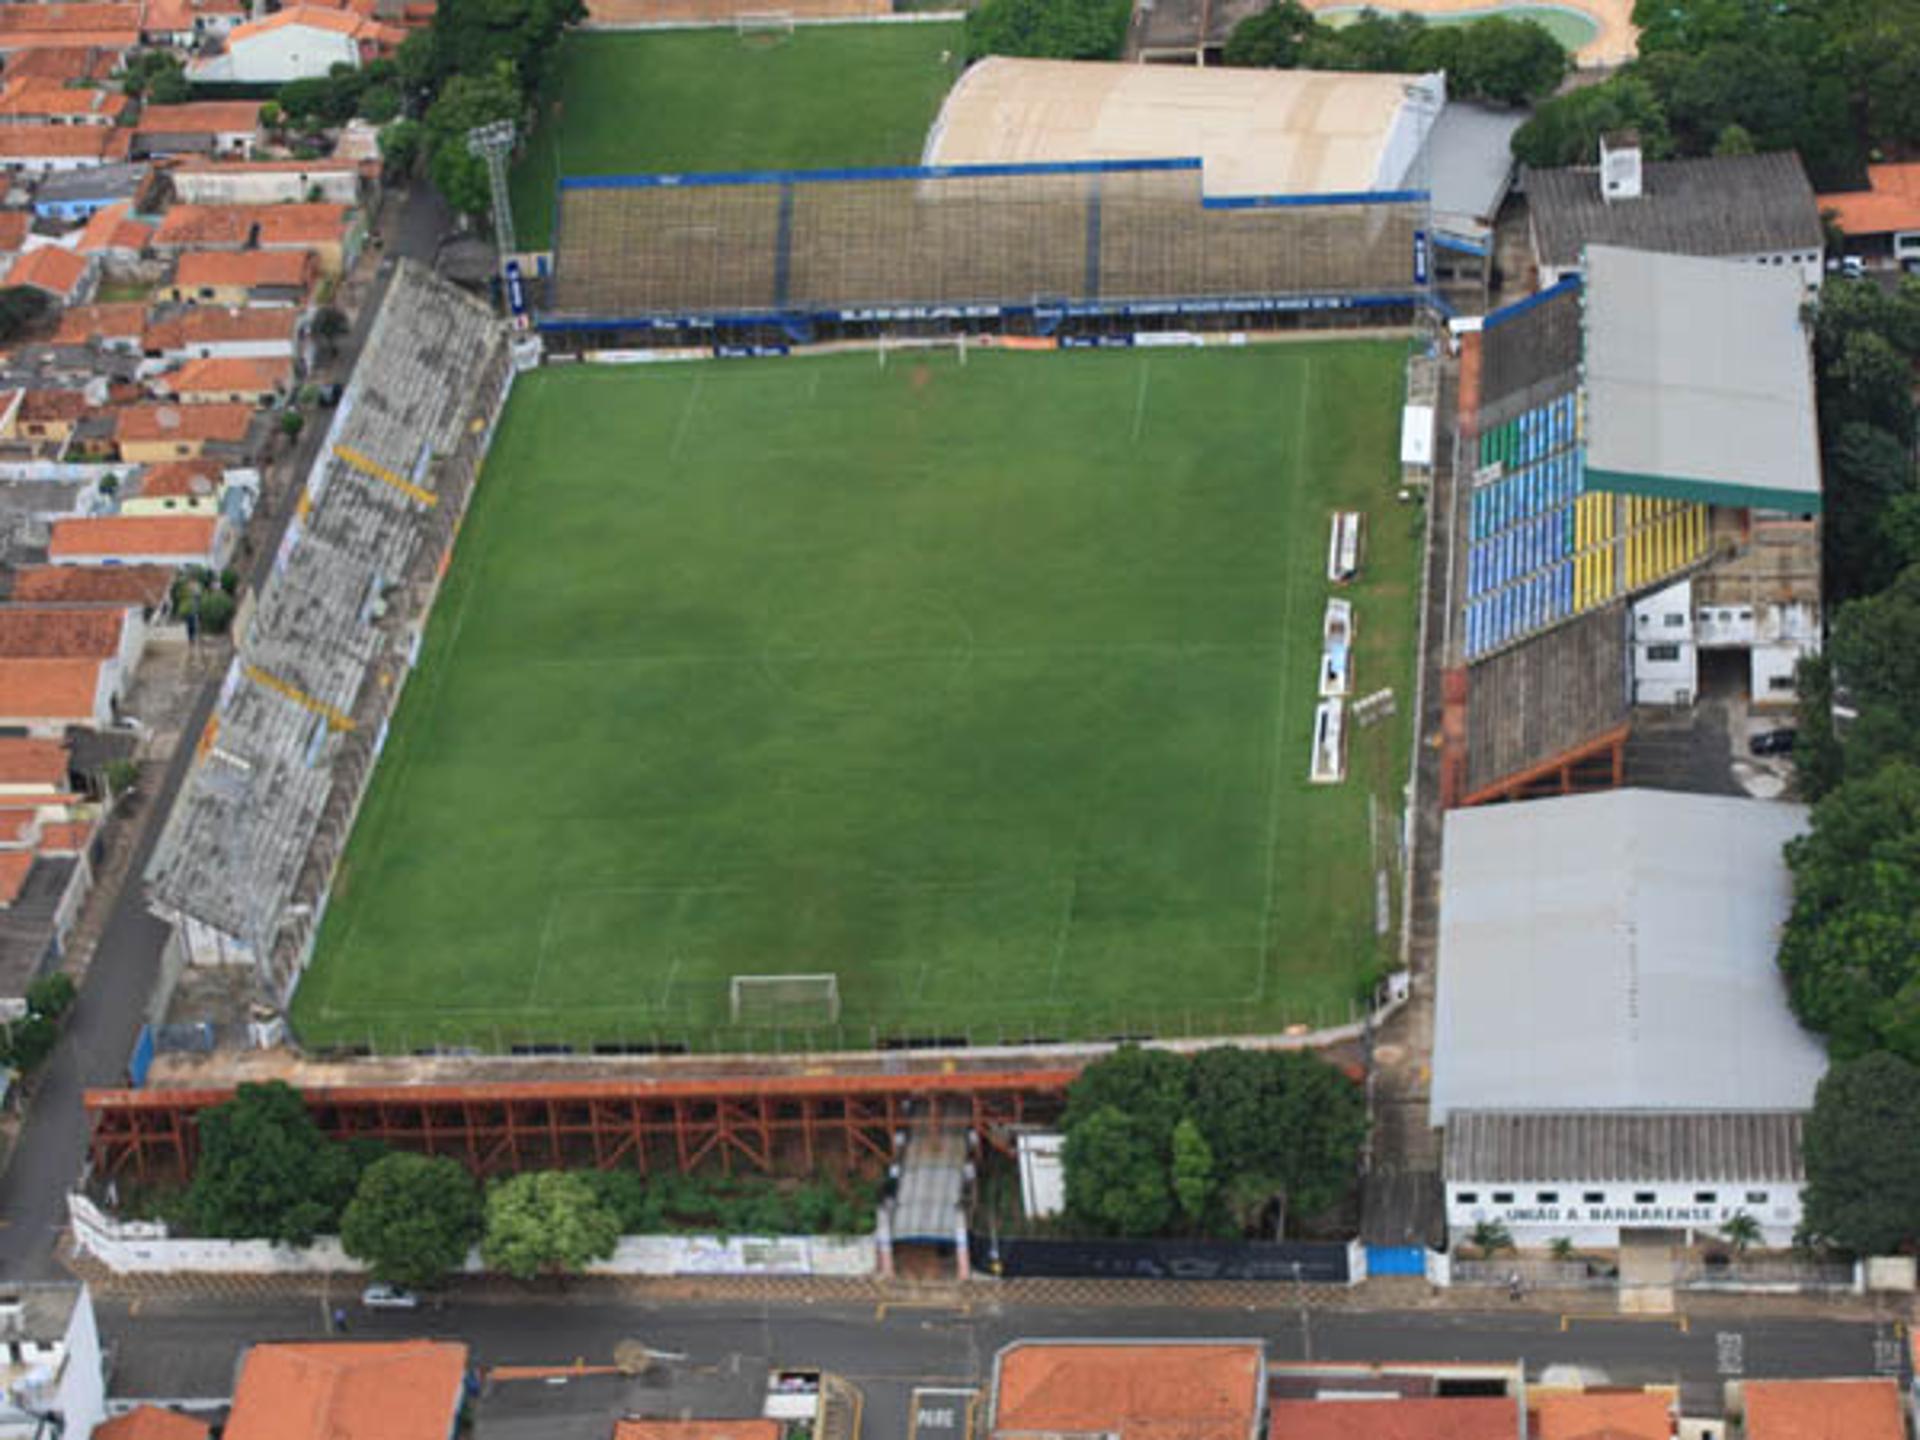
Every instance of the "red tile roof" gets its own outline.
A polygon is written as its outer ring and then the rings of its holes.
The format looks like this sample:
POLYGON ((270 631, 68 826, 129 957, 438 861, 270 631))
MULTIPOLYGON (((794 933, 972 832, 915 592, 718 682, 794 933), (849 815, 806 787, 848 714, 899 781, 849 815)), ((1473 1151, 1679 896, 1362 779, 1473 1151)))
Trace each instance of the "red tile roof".
POLYGON ((139 30, 141 10, 140 3, 30 3, 0 6, 0 36, 11 36, 24 33, 71 34, 99 31, 139 30))
POLYGON ((143 499, 178 497, 211 496, 217 493, 222 483, 222 466, 217 460, 191 459, 164 463, 146 470, 139 478, 138 496, 143 499))
POLYGON ((1260 1401, 1261 1348, 1256 1344, 1019 1344, 1001 1356, 994 1432, 1097 1432, 1130 1440, 1240 1440, 1252 1432, 1260 1401))
POLYGON ((55 520, 49 552, 53 558, 77 560, 128 555, 201 556, 210 552, 216 533, 217 517, 189 515, 162 515, 154 516, 122 516, 55 520))
POLYGON ((16 786, 35 785, 64 789, 67 783, 69 769, 67 748, 62 742, 8 736, 0 738, 0 785, 16 786))
POLYGON ((146 249, 152 241, 155 226, 131 217, 131 201, 120 201, 96 211, 83 228, 76 247, 82 254, 92 254, 107 250, 123 250, 137 253, 146 249))
POLYGON ((35 116, 98 117, 105 121, 116 121, 131 103, 123 93, 95 88, 76 88, 59 79, 10 75, 0 87, 0 116, 16 119, 35 116))
POLYGON ((146 308, 137 302, 77 305, 63 311, 52 339, 56 344, 83 345, 96 340, 137 340, 144 332, 146 308))
POLYGON ((181 255, 172 284, 183 291, 201 288, 251 288, 270 287, 301 288, 312 284, 317 263, 311 251, 229 252, 198 251, 181 255))
POLYGON ((0 606, 0 658, 107 659, 119 654, 124 624, 124 611, 104 608, 40 608, 17 605, 0 606))
POLYGON ((176 1412, 149 1405, 143 1405, 123 1415, 104 1422, 94 1429, 92 1440, 207 1440, 210 1430, 207 1424, 176 1412))
MULTIPOLYGON (((103 162, 126 158, 132 134, 124 128, 108 126, 20 124, 0 127, 0 160, 23 160, 45 158, 79 158, 103 162)), ((44 8, 29 4, 0 4, 0 10, 44 8)))
POLYGON ((121 441, 188 440, 239 442, 247 437, 255 413, 252 407, 242 404, 176 405, 165 402, 124 406, 117 412, 115 438, 121 441))
POLYGON ((201 101, 167 105, 151 104, 144 108, 137 123, 138 130, 151 134, 222 134, 251 133, 258 128, 261 101, 201 101))
POLYGON ((285 248, 342 240, 352 207, 340 204, 302 202, 264 205, 174 205, 163 219, 156 236, 156 244, 167 247, 214 246, 241 248, 256 242, 261 248, 285 248))
POLYGON ((5 279, 9 286, 34 286, 64 300, 72 296, 89 272, 88 260, 60 246, 43 246, 20 256, 7 271, 5 279))
POLYGON ((766 1419, 729 1420, 664 1420, 624 1419, 616 1422, 612 1440, 780 1440, 783 1430, 782 1422, 766 1419))
MULTIPOLYGON (((15 603, 118 604, 157 606, 166 599, 175 571, 166 565, 120 565, 99 567, 49 564, 22 567, 14 572, 10 597, 15 603)), ((0 762, 0 783, 4 783, 4 764, 0 762)))
POLYGON ((1532 1432, 1534 1440, 1668 1440, 1675 1427, 1670 1397, 1652 1392, 1535 1393, 1532 1432))
POLYGON ((341 241, 347 228, 351 207, 343 204, 309 203, 304 202, 253 207, 258 213, 260 247, 284 248, 341 241))
POLYGON ((0 658, 0 716, 15 719, 88 722, 93 718, 101 661, 82 659, 0 658))
POLYGON ((249 10, 243 0, 147 0, 143 27, 149 34, 176 34, 194 31, 196 19, 206 17, 244 18, 249 10))
POLYGON ((300 317, 293 307, 227 307, 206 305, 189 307, 165 319, 151 321, 144 332, 143 349, 162 352, 202 345, 280 341, 291 342, 297 335, 300 317))
POLYGON ((1833 212, 1842 230, 1849 236, 1868 236, 1920 229, 1920 162, 1869 165, 1867 190, 1818 195, 1819 210, 1833 212))
POLYGON ((230 45, 289 26, 303 26, 329 31, 379 46, 398 45, 405 37, 405 31, 347 10, 308 4, 288 7, 264 19, 236 27, 227 38, 230 45))
POLYGON ((18 899, 36 857, 31 850, 0 850, 0 906, 10 906, 18 899))
POLYGON ((156 378, 154 385, 176 395, 209 394, 265 394, 282 388, 291 377, 291 359, 276 360, 263 358, 216 357, 189 360, 177 370, 156 378))
POLYGON ((246 1354, 224 1434, 226 1440, 447 1440, 461 1399, 468 1348, 455 1342, 413 1341, 399 1343, 257 1344, 246 1354))
POLYGON ((1904 1440, 1905 1429, 1898 1389, 1892 1379, 1854 1379, 1850 1380, 1746 1381, 1743 1387, 1746 1440, 1904 1440))
POLYGON ((17 252, 23 244, 29 231, 31 220, 30 214, 27 210, 8 209, 0 211, 0 251, 17 252))
POLYGON ((82 392, 64 390, 37 389, 25 391, 16 420, 23 422, 74 421, 88 413, 92 406, 82 392))
POLYGON ((32 78, 56 81, 61 83, 104 79, 111 74, 115 66, 117 52, 111 48, 88 45, 75 45, 62 42, 17 52, 6 57, 4 74, 9 78, 32 78))
POLYGON ((1270 1407, 1269 1440, 1515 1440, 1519 1433, 1519 1416, 1515 1400, 1495 1397, 1415 1398, 1384 1396, 1378 1399, 1306 1400, 1274 1401, 1270 1407))
POLYGON ((84 819, 71 819, 46 822, 41 828, 39 852, 46 855, 72 855, 84 851, 93 838, 96 828, 94 822, 84 819))

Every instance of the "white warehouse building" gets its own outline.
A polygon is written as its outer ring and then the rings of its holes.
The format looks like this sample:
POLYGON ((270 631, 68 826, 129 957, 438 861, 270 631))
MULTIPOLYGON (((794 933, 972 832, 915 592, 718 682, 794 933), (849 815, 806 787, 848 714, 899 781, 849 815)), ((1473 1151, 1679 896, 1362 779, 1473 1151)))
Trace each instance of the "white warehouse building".
POLYGON ((1449 812, 1444 835, 1432 1121, 1445 1129, 1443 1173, 1449 1233, 1461 1239, 1483 1220, 1505 1224, 1519 1247, 1544 1247, 1562 1236, 1584 1246, 1615 1246, 1628 1229, 1712 1234, 1739 1213, 1759 1222, 1765 1245, 1788 1245, 1801 1219, 1801 1126, 1827 1062, 1822 1045, 1793 1019, 1774 957, 1791 899, 1782 847, 1808 825, 1804 805, 1630 789, 1449 812))

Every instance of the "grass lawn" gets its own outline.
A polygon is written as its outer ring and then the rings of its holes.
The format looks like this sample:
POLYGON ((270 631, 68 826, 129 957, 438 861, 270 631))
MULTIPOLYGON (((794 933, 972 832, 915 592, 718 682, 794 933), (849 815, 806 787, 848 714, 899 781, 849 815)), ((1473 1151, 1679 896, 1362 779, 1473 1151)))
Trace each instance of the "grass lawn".
POLYGON ((765 1047, 776 1037, 728 1023, 728 978, 736 973, 837 972, 842 1025, 778 1043, 862 1047, 878 1036, 1017 1038, 1260 1031, 1340 1020, 1389 952, 1375 937, 1367 792, 1379 794, 1385 849, 1407 760, 1417 516, 1394 501, 1401 345, 1318 341, 1235 350, 895 356, 883 370, 871 354, 665 367, 547 368, 518 381, 339 881, 293 1015, 305 1044, 687 1043, 704 1050, 765 1047), (1366 569, 1356 586, 1359 693, 1394 686, 1403 717, 1355 735, 1346 785, 1307 784, 1330 509, 1370 512, 1366 569))
POLYGON ((961 30, 956 23, 800 27, 778 40, 741 38, 732 28, 658 33, 569 33, 563 42, 555 94, 512 177, 515 228, 522 247, 543 248, 550 242, 555 186, 560 175, 875 165, 917 163, 930 124, 957 70, 961 30))

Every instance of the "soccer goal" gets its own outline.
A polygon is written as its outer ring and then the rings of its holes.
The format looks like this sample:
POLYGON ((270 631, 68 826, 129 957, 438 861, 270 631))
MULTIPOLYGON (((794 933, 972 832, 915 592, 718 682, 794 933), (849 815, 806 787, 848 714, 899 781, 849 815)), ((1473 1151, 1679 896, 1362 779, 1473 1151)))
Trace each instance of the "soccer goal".
POLYGON ((968 345, 965 335, 933 337, 906 337, 881 335, 877 343, 877 355, 880 368, 887 368, 890 355, 897 356, 907 352, 952 351, 962 366, 966 365, 968 345))
POLYGON ((744 43, 764 46, 780 43, 792 37, 795 32, 795 16, 789 11, 740 12, 735 18, 736 37, 744 43))
POLYGON ((730 981, 731 1019, 737 1025, 765 1028, 805 1028, 834 1024, 839 1018, 841 1004, 836 973, 736 975, 730 981))

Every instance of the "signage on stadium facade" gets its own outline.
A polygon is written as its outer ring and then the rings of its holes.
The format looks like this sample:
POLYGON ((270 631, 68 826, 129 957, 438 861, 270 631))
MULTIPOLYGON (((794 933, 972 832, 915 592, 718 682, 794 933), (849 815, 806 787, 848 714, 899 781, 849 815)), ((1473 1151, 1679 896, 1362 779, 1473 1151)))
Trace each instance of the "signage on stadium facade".
POLYGON ((1579 1225, 1700 1226, 1724 1224, 1745 1211, 1742 1207, 1729 1205, 1657 1205, 1635 1206, 1581 1205, 1546 1205, 1538 1206, 1489 1207, 1489 1212, 1517 1224, 1558 1224, 1579 1225))
POLYGON ((1413 256, 1414 282, 1419 285, 1425 285, 1428 281, 1430 266, 1429 238, 1426 230, 1416 229, 1413 233, 1413 256))

